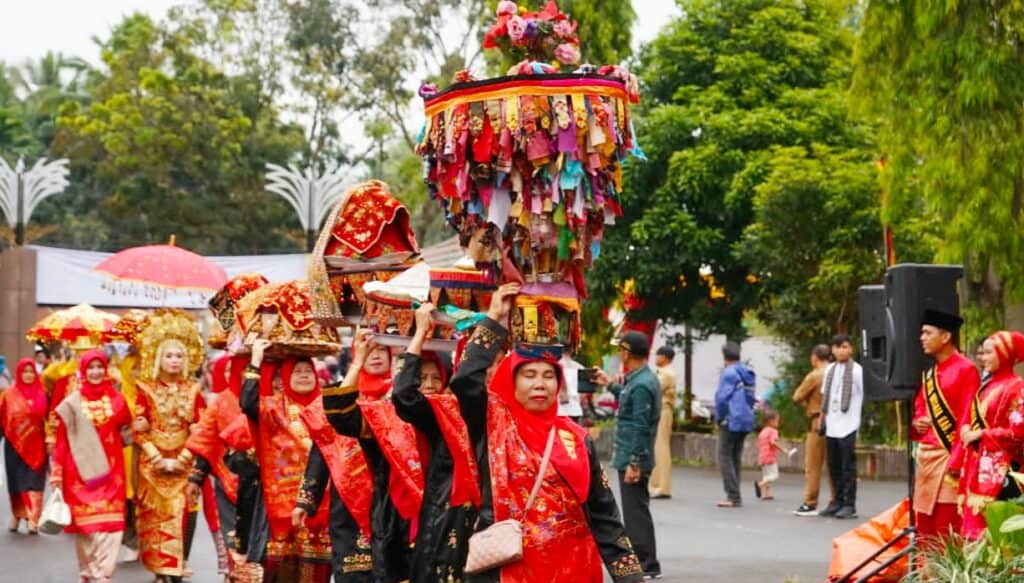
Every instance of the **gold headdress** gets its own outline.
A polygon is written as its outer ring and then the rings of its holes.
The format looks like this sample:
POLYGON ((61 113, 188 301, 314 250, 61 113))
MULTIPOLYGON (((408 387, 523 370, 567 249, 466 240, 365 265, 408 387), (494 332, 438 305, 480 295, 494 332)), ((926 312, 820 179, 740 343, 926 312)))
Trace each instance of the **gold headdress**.
POLYGON ((186 313, 179 309, 158 309, 151 315, 147 324, 137 335, 137 345, 140 355, 140 375, 144 380, 153 381, 158 376, 160 355, 168 344, 179 343, 184 348, 186 360, 183 375, 190 377, 196 373, 203 361, 203 344, 196 322, 186 313))

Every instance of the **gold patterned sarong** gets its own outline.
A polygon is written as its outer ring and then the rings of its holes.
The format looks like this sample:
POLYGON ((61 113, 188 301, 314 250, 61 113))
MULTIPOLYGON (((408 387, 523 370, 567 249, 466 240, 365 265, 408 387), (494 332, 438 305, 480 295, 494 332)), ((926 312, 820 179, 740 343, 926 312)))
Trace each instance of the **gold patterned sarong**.
POLYGON ((914 505, 914 511, 931 515, 936 503, 957 503, 957 482, 947 472, 950 459, 950 455, 943 447, 924 443, 918 446, 915 484, 914 505))

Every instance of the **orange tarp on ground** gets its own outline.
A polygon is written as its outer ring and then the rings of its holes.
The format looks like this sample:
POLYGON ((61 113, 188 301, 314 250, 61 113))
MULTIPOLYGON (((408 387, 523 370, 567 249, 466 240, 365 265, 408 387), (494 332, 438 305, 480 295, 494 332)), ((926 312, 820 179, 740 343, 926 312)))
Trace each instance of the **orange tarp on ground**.
MULTIPOLYGON (((829 581, 837 581, 876 551, 898 536, 909 523, 909 500, 905 500, 866 522, 834 539, 832 561, 829 570, 829 581)), ((908 558, 903 557, 879 575, 871 579, 872 583, 897 582, 908 572, 908 558)), ((905 538, 896 544, 859 571, 848 581, 855 581, 908 546, 910 540, 905 538)))

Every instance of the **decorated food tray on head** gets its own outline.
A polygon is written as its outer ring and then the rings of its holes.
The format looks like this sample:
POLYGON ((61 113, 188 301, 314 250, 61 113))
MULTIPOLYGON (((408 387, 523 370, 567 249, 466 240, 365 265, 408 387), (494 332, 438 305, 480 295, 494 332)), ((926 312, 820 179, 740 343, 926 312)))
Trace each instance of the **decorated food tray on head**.
MULTIPOLYGON (((480 239, 499 267, 494 283, 517 282, 538 286, 525 293, 514 315, 512 332, 518 341, 579 345, 579 303, 586 295, 584 272, 598 255, 605 228, 623 213, 618 199, 622 190, 623 165, 630 154, 641 157, 628 107, 640 100, 636 78, 622 67, 582 65, 571 72, 561 72, 562 65, 575 65, 579 58, 576 24, 551 1, 539 12, 530 12, 507 0, 498 3, 495 23, 486 34, 484 46, 522 60, 503 77, 479 80, 466 71, 458 72, 451 86, 441 91, 427 84, 420 89, 426 120, 416 151, 423 159, 428 192, 444 207, 448 224, 458 231, 462 245, 468 248, 480 239)), ((440 276, 432 281, 431 297, 442 297, 468 308, 480 309, 484 294, 446 289, 440 276)))
POLYGON ((392 195, 387 184, 375 179, 352 187, 338 201, 329 216, 314 248, 310 270, 310 283, 312 291, 313 318, 322 323, 334 326, 359 324, 365 297, 362 287, 368 282, 389 280, 420 261, 419 248, 409 222, 409 211, 392 195))
POLYGON ((239 322, 236 316, 236 309, 239 303, 244 297, 268 284, 268 280, 259 273, 242 273, 229 280, 210 300, 208 304, 210 309, 216 320, 209 335, 207 342, 210 347, 218 349, 226 348, 240 333, 239 322))
POLYGON ((135 344, 142 329, 148 322, 151 312, 140 309, 130 309, 123 313, 112 329, 103 339, 106 342, 124 342, 130 344, 135 344))
POLYGON ((321 323, 313 319, 308 283, 304 279, 282 283, 268 284, 248 294, 239 303, 236 312, 244 346, 249 349, 256 339, 268 339, 273 343, 266 351, 267 356, 274 358, 294 356, 322 356, 338 354, 342 348, 336 328, 321 323))

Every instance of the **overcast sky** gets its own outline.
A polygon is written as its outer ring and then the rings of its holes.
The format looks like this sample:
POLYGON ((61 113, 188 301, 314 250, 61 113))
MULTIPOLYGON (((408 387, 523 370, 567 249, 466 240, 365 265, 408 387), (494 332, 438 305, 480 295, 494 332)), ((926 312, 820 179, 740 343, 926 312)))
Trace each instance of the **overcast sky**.
MULTIPOLYGON (((98 63, 98 53, 92 38, 106 36, 114 25, 125 15, 135 11, 142 11, 159 18, 173 5, 182 3, 181 0, 0 0, 0 61, 19 64, 27 58, 39 58, 50 50, 81 57, 92 63, 98 63)), ((638 15, 634 32, 635 42, 650 41, 671 15, 679 13, 673 0, 634 0, 638 15)))

